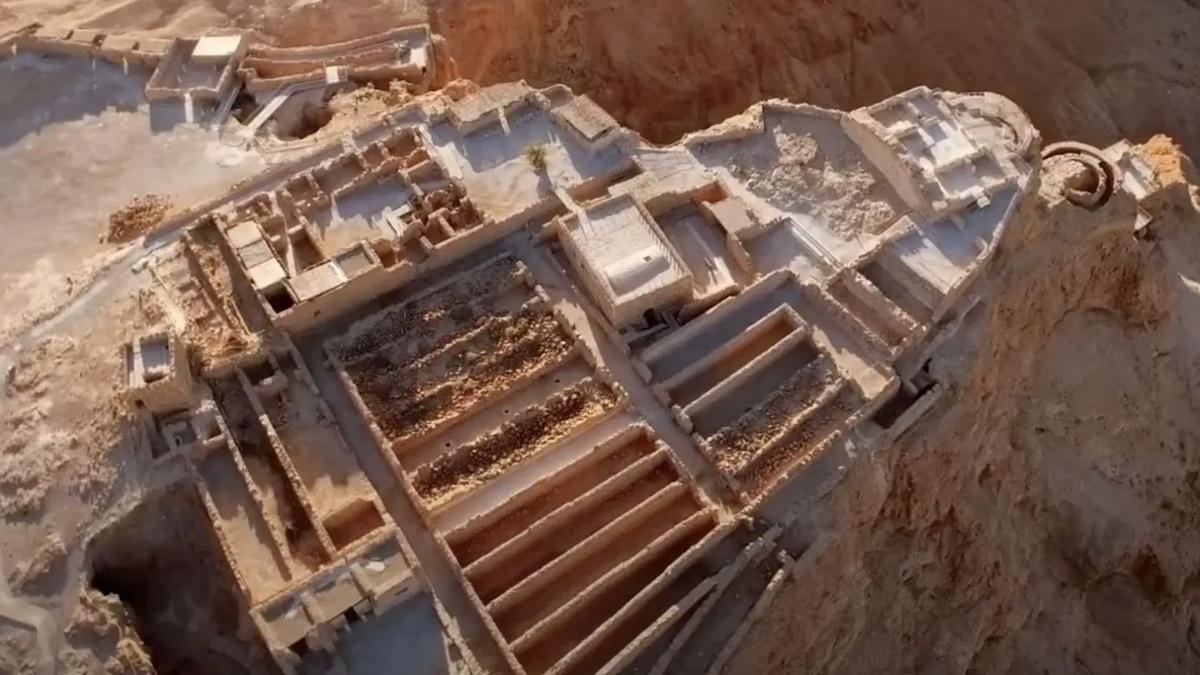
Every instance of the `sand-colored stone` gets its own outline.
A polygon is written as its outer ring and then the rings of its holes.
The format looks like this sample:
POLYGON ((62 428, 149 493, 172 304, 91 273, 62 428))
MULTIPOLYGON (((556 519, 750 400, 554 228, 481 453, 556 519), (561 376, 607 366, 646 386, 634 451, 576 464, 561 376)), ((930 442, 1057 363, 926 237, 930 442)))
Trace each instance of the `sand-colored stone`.
MULTIPOLYGON (((0 663, 6 670, 88 672, 407 672, 581 675, 658 672, 1192 672, 1193 517, 1192 402, 1197 205, 1194 168, 1171 142, 1046 143, 1017 99, 917 86, 896 92, 885 40, 906 30, 855 12, 855 90, 888 89, 852 111, 761 97, 770 69, 741 68, 738 85, 678 99, 703 70, 718 83, 753 51, 740 41, 713 64, 709 52, 746 36, 731 15, 655 93, 543 86, 541 67, 486 87, 451 79, 459 68, 491 70, 543 9, 525 2, 473 45, 465 41, 501 3, 484 0, 435 8, 464 57, 456 63, 425 24, 399 29, 387 22, 416 8, 265 4, 234 27, 201 10, 176 30, 150 31, 77 3, 52 23, 0 35, 0 77, 14 84, 1 126, 14 220, 6 261, 30 283, 6 286, 0 463, 0 540, 13 567, 0 577, 0 663), (657 132, 732 104, 746 83, 756 96, 662 146, 618 124, 636 109, 657 132), (77 265, 90 247, 108 245, 105 262, 78 266, 63 291, 37 270, 77 265)), ((791 31, 797 64, 824 54, 824 72, 795 66, 786 79, 794 99, 840 99, 839 50, 791 31)), ((623 51, 628 84, 652 69, 636 59, 660 35, 685 35, 717 9, 675 11, 672 22, 607 31, 604 39, 645 41, 623 51)), ((568 2, 553 15, 575 18, 528 43, 587 44, 576 32, 597 16, 568 2)), ((571 60, 563 79, 590 84, 608 65, 571 60)), ((1050 128, 1108 101, 1085 93, 1050 128)), ((657 12, 651 1, 622 20, 657 12)), ((18 3, 0 22, 35 9, 18 3)), ((670 70, 669 49, 652 70, 670 70)))

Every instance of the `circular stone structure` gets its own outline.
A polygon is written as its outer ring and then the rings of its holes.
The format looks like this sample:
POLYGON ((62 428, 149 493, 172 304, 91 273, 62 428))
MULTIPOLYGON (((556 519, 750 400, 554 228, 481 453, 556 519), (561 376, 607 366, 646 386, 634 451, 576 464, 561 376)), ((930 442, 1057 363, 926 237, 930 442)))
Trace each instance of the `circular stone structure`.
POLYGON ((1039 135, 1031 120, 1021 107, 1011 100, 1001 95, 990 92, 972 92, 960 94, 947 93, 946 98, 955 107, 968 112, 993 124, 1001 129, 1010 148, 1018 155, 1026 160, 1030 160, 1039 135))
POLYGON ((1049 145, 1043 151, 1043 174, 1048 182, 1060 189, 1066 199, 1077 206, 1088 209, 1098 208, 1106 204, 1123 179, 1122 171, 1098 149, 1093 146, 1076 142, 1061 142, 1049 145))

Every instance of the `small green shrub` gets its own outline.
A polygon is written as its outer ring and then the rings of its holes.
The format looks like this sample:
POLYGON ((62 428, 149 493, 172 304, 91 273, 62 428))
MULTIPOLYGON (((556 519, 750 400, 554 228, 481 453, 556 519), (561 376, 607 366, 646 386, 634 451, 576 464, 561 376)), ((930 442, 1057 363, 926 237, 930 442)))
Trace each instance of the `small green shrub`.
POLYGON ((547 155, 545 147, 540 144, 535 144, 524 147, 524 155, 528 162, 535 170, 544 171, 547 166, 547 155))

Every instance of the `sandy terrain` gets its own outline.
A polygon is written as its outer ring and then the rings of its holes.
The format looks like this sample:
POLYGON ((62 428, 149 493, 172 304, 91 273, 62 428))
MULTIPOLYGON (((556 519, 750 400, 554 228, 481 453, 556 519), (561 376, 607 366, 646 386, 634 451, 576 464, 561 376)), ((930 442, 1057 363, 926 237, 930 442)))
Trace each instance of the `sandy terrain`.
POLYGON ((204 131, 175 124, 166 109, 152 108, 141 98, 146 74, 124 74, 119 68, 103 63, 42 60, 24 55, 0 62, 0 89, 17 94, 0 100, 0 181, 11 187, 0 196, 0 211, 13 215, 12 226, 36 230, 39 236, 11 237, 0 251, 0 344, 6 342, 86 286, 96 270, 105 267, 129 251, 117 243, 103 243, 112 215, 137 198, 152 193, 182 208, 216 193, 266 166, 259 158, 221 145, 204 131))
POLYGON ((0 30, 32 21, 64 25, 114 29, 142 34, 171 35, 203 34, 223 27, 254 31, 282 46, 288 46, 336 42, 379 32, 389 27, 423 21, 427 18, 425 3, 419 0, 351 0, 334 3, 321 0, 269 0, 265 2, 185 2, 178 0, 122 0, 118 2, 79 3, 68 0, 7 0, 0 8, 0 30))

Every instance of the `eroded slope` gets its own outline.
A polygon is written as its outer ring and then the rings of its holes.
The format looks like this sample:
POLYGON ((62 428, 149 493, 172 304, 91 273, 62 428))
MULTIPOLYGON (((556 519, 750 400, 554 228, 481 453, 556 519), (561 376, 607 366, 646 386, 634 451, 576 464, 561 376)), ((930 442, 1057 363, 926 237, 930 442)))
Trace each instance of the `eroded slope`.
POLYGON ((600 3, 583 0, 452 0, 433 6, 434 30, 445 35, 463 76, 487 83, 523 78, 540 85, 562 82, 592 96, 623 123, 662 143, 720 121, 765 98, 779 97, 847 110, 923 83, 958 91, 985 90, 1006 94, 1027 110, 1049 141, 1070 137, 1102 145, 1125 137, 1144 139, 1155 133, 1169 133, 1194 154, 1200 145, 1200 54, 1193 48, 1200 31, 1200 10, 1186 0, 1054 0, 995 0, 967 5, 953 0, 908 0, 886 3, 863 0, 612 0, 600 3))
MULTIPOLYGON (((935 370, 972 364, 958 384, 955 405, 903 445, 855 468, 839 493, 836 533, 817 544, 728 672, 1117 673, 1191 673, 1200 668, 1200 616, 1195 608, 1200 547, 1194 538, 1200 469, 1200 427, 1195 421, 1197 274, 1200 252, 1193 237, 1198 215, 1195 189, 1177 183, 1149 241, 1138 241, 1125 229, 1098 235, 1095 228, 1110 217, 1124 218, 1119 202, 1093 214, 1067 206, 1029 205, 1021 228, 1013 228, 992 278, 991 304, 965 337, 960 356, 934 360, 935 370)), ((1181 159, 1158 138, 1148 150, 1164 180, 1179 176, 1181 159)))

